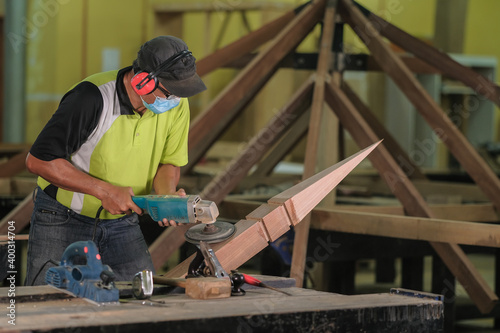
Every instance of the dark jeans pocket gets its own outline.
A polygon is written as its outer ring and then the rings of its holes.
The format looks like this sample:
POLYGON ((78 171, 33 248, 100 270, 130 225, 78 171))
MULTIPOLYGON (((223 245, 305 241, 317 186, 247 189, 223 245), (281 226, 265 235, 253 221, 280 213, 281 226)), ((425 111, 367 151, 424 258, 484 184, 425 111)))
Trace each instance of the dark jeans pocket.
POLYGON ((64 225, 70 221, 70 215, 66 212, 56 210, 52 210, 44 208, 38 208, 34 213, 34 223, 41 225, 64 225))
POLYGON ((134 226, 139 224, 139 219, 137 215, 135 214, 131 214, 133 215, 123 217, 122 220, 122 221, 127 223, 129 225, 134 225, 134 226))

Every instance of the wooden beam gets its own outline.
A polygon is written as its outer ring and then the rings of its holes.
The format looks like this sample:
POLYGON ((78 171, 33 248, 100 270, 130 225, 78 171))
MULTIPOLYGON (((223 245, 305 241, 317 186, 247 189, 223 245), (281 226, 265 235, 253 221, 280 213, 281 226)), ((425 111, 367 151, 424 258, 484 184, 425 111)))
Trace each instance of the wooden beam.
POLYGON ((410 159, 408 155, 380 121, 375 117, 373 113, 350 87, 344 80, 340 86, 346 95, 363 117, 371 126, 377 136, 384 139, 384 144, 387 148, 395 160, 399 162, 408 177, 414 179, 426 179, 426 177, 415 163, 410 159))
MULTIPOLYGON (((332 48, 335 26, 335 20, 337 0, 328 0, 326 6, 323 20, 322 39, 321 37, 316 77, 311 108, 311 113, 307 138, 306 154, 305 154, 303 179, 308 178, 315 174, 319 156, 318 152, 324 103, 324 86, 332 58, 332 48)), ((310 220, 310 216, 305 216, 304 220, 295 230, 290 277, 295 278, 297 287, 302 287, 303 283, 306 260, 310 220)))
POLYGON ((30 144, 20 143, 22 144, 16 143, 0 143, 0 157, 11 157, 24 151, 29 151, 29 150, 31 146, 30 144))
POLYGON ((500 212, 500 180, 456 126, 452 122, 446 114, 437 104, 408 69, 383 40, 381 35, 355 5, 350 1, 342 0, 342 7, 343 18, 353 29, 364 42, 374 57, 385 71, 399 87, 447 147, 496 207, 500 212))
POLYGON ((300 117, 292 126, 289 130, 276 146, 267 155, 259 164, 256 170, 253 172, 251 177, 260 176, 266 176, 271 175, 274 169, 278 164, 281 161, 289 154, 304 137, 308 130, 309 124, 310 112, 306 112, 300 116, 300 117))
POLYGON ((10 158, 5 162, 0 164, 0 178, 7 177, 12 177, 25 170, 26 170, 25 160, 28 153, 30 149, 26 149, 10 158))
MULTIPOLYGON (((458 245, 454 244, 431 242, 431 245, 448 267, 462 284, 474 302, 482 312, 487 313, 492 310, 498 298, 458 245)), ((381 145, 371 157, 371 162, 385 180, 408 214, 413 216, 435 218, 429 207, 385 147, 381 145)), ((340 88, 334 84, 329 84, 327 88, 325 97, 330 106, 335 112, 344 126, 359 145, 379 139, 369 125, 354 107, 340 88)), ((352 14, 363 18, 360 12, 352 14)), ((346 6, 353 5, 342 0, 346 6)))
POLYGON ((10 212, 6 215, 0 221, 0 234, 7 234, 8 229, 9 225, 8 221, 15 221, 15 229, 16 233, 20 233, 29 223, 33 210, 34 205, 33 202, 33 195, 29 194, 10 212))
MULTIPOLYGON (((283 107, 270 121, 267 126, 260 131, 249 143, 245 149, 228 164, 228 166, 215 177, 206 185, 200 195, 205 200, 209 200, 219 204, 224 198, 228 194, 243 180, 250 170, 265 154, 268 150, 279 138, 307 108, 310 104, 313 87, 313 78, 311 77, 303 83, 303 84, 294 95, 288 104, 283 107)), ((183 226, 183 228, 169 228, 158 237, 156 239, 150 247, 150 251, 155 267, 158 268, 184 243, 183 233, 191 226, 183 226)))
MULTIPOLYGON (((416 179, 413 183, 421 195, 425 197, 434 195, 449 196, 459 196, 462 201, 477 202, 488 202, 490 201, 476 184, 458 183, 443 181, 428 181, 416 179)), ((386 183, 381 180, 376 180, 366 187, 373 193, 383 195, 387 195, 392 193, 386 183)))
POLYGON ((307 5, 267 46, 265 50, 259 53, 238 75, 215 99, 191 124, 189 134, 189 164, 182 169, 183 175, 193 167, 241 111, 244 106, 252 99, 277 69, 280 60, 295 48, 300 43, 319 21, 325 0, 316 0, 307 5))
POLYGON ((228 195, 247 174, 254 165, 259 162, 266 153, 307 108, 310 104, 314 81, 312 76, 309 79, 305 81, 286 106, 281 109, 257 135, 255 135, 242 152, 232 160, 226 168, 221 172, 205 187, 200 196, 206 200, 211 200, 218 204, 228 195))
POLYGON ((500 106, 500 87, 493 82, 469 68, 462 65, 455 61, 445 53, 429 45, 391 24, 360 5, 356 4, 363 12, 371 24, 380 34, 407 51, 440 70, 445 75, 462 82, 480 94, 486 97, 499 106, 500 106))
POLYGON ((29 239, 29 235, 27 234, 15 234, 14 232, 15 236, 12 236, 8 234, 6 235, 1 235, 0 233, 0 244, 1 246, 1 242, 16 241, 28 241, 29 239))
MULTIPOLYGON (((345 71, 383 71, 379 64, 375 61, 373 57, 367 54, 353 54, 345 53, 342 65, 345 71)), ((307 70, 314 70, 317 66, 318 53, 299 53, 295 52, 288 55, 280 62, 280 68, 289 68, 307 70)), ((399 56, 412 72, 420 74, 441 74, 443 72, 420 59, 407 54, 402 54, 397 56, 399 56)), ((245 67, 256 55, 255 53, 249 53, 227 63, 224 67, 227 68, 235 68, 240 69, 245 67)))
MULTIPOLYGON (((442 71, 438 68, 436 68, 424 61, 419 58, 406 54, 398 55, 405 64, 413 73, 420 74, 442 74, 442 71)), ((382 71, 382 69, 372 56, 367 55, 366 62, 366 71, 382 71)))
POLYGON ((361 212, 357 211, 347 211, 329 208, 318 208, 313 211, 312 227, 316 229, 341 232, 406 239, 427 241, 432 242, 441 242, 457 244, 492 247, 500 248, 500 225, 472 222, 457 221, 441 219, 401 216, 361 212))
MULTIPOLYGON (((375 149, 380 141, 366 148, 354 155, 330 167, 294 186, 274 197, 263 207, 249 214, 252 220, 241 220, 235 224, 236 230, 235 236, 224 242, 213 244, 212 247, 220 263, 226 271, 236 269, 254 256, 267 246, 270 240, 269 235, 274 238, 279 237, 279 233, 289 229, 280 227, 284 223, 295 226, 350 172, 369 154, 375 149)), ((193 255, 165 274, 166 277, 184 277, 187 273, 188 267, 195 255, 193 255)))
MULTIPOLYGON (((467 245, 493 247, 500 247, 500 225, 465 221, 464 217, 472 217, 471 221, 478 221, 484 217, 481 210, 485 209, 485 205, 436 205, 429 207, 438 217, 433 219, 405 216, 403 207, 377 207, 369 206, 337 205, 333 207, 315 207, 311 213, 311 228, 315 229, 378 236, 417 240, 454 243, 467 245), (452 213, 458 220, 450 219, 448 213, 452 213), (457 210, 463 214, 456 214, 452 212, 457 210)), ((261 206, 261 202, 227 199, 222 206, 224 211, 232 213, 223 217, 233 218, 239 215, 258 212, 261 206)), ((248 219, 252 215, 246 215, 248 219)))
POLYGON ((266 42, 270 40, 275 36, 291 21, 292 21, 300 10, 300 9, 289 11, 276 19, 266 24, 260 28, 229 44, 219 49, 207 56, 196 62, 198 76, 203 76, 211 72, 216 69, 221 68, 233 61, 243 56, 248 53, 253 51, 266 42))
MULTIPOLYGON (((458 221, 491 222, 500 222, 492 204, 435 204, 429 206, 436 219, 442 219, 458 221)), ((224 200, 219 207, 221 212, 221 216, 227 219, 237 219, 241 216, 246 216, 252 211, 262 204, 262 202, 236 199, 229 197, 224 200)), ((356 205, 342 205, 338 204, 333 208, 337 211, 359 212, 369 214, 380 214, 396 216, 406 216, 403 206, 378 206, 356 205)), ((313 209, 313 217, 315 211, 320 208, 313 209)))

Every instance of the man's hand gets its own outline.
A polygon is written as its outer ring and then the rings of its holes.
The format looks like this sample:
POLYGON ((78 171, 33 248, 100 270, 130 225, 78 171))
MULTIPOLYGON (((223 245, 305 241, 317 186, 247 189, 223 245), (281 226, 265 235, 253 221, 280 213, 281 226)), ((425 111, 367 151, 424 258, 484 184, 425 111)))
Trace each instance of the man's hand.
POLYGON ((142 210, 133 202, 132 197, 134 194, 132 187, 124 187, 111 185, 107 189, 105 195, 101 199, 102 204, 103 208, 111 214, 115 215, 124 214, 130 215, 134 212, 140 215, 142 214, 142 210))
MULTIPOLYGON (((176 226, 180 224, 182 224, 172 220, 168 221, 165 217, 162 221, 158 221, 159 226, 161 227, 172 226, 176 226)), ((181 188, 176 192, 174 194, 185 198, 186 194, 185 190, 181 188)))

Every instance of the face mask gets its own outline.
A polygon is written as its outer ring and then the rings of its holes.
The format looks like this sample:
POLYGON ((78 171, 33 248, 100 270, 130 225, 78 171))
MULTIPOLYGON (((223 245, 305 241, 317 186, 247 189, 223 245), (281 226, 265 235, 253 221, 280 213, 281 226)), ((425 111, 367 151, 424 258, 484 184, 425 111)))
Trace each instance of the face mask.
POLYGON ((141 97, 144 106, 151 111, 156 114, 160 114, 170 110, 175 107, 179 105, 180 101, 180 97, 174 96, 175 95, 171 95, 167 98, 163 98, 156 96, 154 97, 156 97, 155 101, 151 104, 146 103, 141 97))

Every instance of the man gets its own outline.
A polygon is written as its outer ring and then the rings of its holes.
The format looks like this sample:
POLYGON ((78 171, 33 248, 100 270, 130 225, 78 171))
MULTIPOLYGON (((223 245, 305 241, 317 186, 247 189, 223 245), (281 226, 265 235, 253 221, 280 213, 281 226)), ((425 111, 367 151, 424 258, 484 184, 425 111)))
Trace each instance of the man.
MULTIPOLYGON (((118 280, 131 280, 136 273, 144 269, 153 269, 150 255, 139 226, 138 214, 143 213, 130 197, 152 193, 185 195, 184 190, 177 189, 180 173, 179 168, 187 163, 187 141, 190 115, 187 98, 207 89, 196 73, 195 60, 184 41, 171 36, 159 36, 142 45, 132 66, 119 70, 92 75, 76 85, 65 94, 57 110, 37 138, 26 160, 27 170, 39 176, 34 209, 31 219, 26 285, 44 284, 45 272, 54 263, 47 263, 50 259, 58 262, 67 246, 79 240, 92 240, 97 244, 103 263, 111 267, 118 280)), ((157 221, 162 226, 175 225, 175 221, 157 221)))

